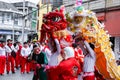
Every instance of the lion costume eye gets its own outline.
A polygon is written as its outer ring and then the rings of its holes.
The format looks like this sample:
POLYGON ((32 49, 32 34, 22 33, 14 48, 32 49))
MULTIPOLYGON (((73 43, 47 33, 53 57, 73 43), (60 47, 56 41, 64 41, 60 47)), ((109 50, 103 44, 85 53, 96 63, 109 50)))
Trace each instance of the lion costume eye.
POLYGON ((53 17, 52 20, 52 21, 57 22, 61 20, 61 19, 58 15, 57 17, 53 17))
POLYGON ((43 17, 43 22, 46 23, 48 21, 44 18, 43 17))

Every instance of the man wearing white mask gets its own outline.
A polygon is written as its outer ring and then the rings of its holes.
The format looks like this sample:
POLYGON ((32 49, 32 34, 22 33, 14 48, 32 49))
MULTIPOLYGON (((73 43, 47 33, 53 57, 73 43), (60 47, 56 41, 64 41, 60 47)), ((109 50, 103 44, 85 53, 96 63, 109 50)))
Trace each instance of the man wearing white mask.
POLYGON ((74 55, 74 51, 72 47, 64 47, 66 48, 62 49, 61 56, 63 57, 63 61, 61 61, 59 65, 51 68, 51 69, 54 73, 52 74, 55 74, 51 77, 54 78, 51 80, 78 80, 77 77, 78 79, 78 75, 81 71, 78 61, 76 60, 74 55))

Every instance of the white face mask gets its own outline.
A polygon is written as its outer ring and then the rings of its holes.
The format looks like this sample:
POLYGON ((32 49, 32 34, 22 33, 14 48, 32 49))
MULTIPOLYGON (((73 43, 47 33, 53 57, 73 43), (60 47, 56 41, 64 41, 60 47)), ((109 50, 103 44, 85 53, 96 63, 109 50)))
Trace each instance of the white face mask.
POLYGON ((74 51, 72 47, 66 47, 65 49, 64 47, 65 59, 67 59, 73 57, 74 57, 74 51))

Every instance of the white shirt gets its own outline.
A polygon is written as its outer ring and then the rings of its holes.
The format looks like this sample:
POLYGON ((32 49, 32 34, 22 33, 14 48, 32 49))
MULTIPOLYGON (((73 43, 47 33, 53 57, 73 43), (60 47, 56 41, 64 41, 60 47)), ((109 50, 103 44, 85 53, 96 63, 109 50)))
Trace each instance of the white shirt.
POLYGON ((17 51, 12 44, 11 49, 7 44, 5 47, 7 53, 11 53, 13 49, 16 53, 17 51))
POLYGON ((51 53, 50 49, 48 48, 43 47, 46 48, 42 51, 45 52, 48 62, 50 61, 50 58, 52 54, 51 53))
POLYGON ((16 50, 17 52, 19 50, 19 46, 17 45, 14 47, 16 50))
POLYGON ((83 72, 94 72, 95 61, 96 61, 95 53, 88 43, 85 41, 83 42, 85 43, 87 50, 88 48, 88 52, 89 52, 84 58, 83 72))
POLYGON ((56 52, 53 54, 52 54, 48 62, 48 65, 51 66, 55 66, 59 64, 58 61, 59 63, 58 58, 59 54, 56 52))
POLYGON ((61 50, 59 42, 56 38, 55 40, 56 46, 57 47, 57 51, 50 56, 50 60, 48 61, 48 65, 51 66, 55 66, 59 64, 58 57, 60 53, 61 50))
POLYGON ((5 48, 0 47, 0 56, 6 56, 6 52, 5 48))
POLYGON ((21 50, 21 55, 24 57, 28 56, 31 52, 30 48, 28 47, 29 48, 24 48, 24 46, 21 50))
POLYGON ((45 46, 40 45, 40 50, 43 51, 45 46))
POLYGON ((32 52, 33 49, 33 44, 29 44, 31 45, 29 47, 32 52))

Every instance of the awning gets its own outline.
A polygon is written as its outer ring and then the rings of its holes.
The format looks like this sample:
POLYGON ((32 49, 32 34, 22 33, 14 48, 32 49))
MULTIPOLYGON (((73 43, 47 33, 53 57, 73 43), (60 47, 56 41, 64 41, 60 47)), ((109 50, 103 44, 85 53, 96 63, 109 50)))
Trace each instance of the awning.
POLYGON ((108 32, 111 36, 115 37, 116 36, 120 36, 120 11, 111 11, 113 12, 108 12, 106 15, 105 27, 106 25, 105 29, 109 31, 108 32))
MULTIPOLYGON (((13 33, 13 31, 11 30, 0 30, 0 34, 7 34, 12 35, 13 33)), ((17 35, 21 35, 21 32, 15 31, 15 33, 13 34, 17 35)))
POLYGON ((120 36, 120 9, 119 11, 115 11, 107 12, 106 15, 103 11, 103 13, 97 13, 98 20, 104 22, 105 26, 105 30, 107 30, 109 34, 113 37, 118 36, 120 36))
POLYGON ((0 34, 13 34, 12 31, 6 31, 2 30, 4 31, 0 30, 0 34))

